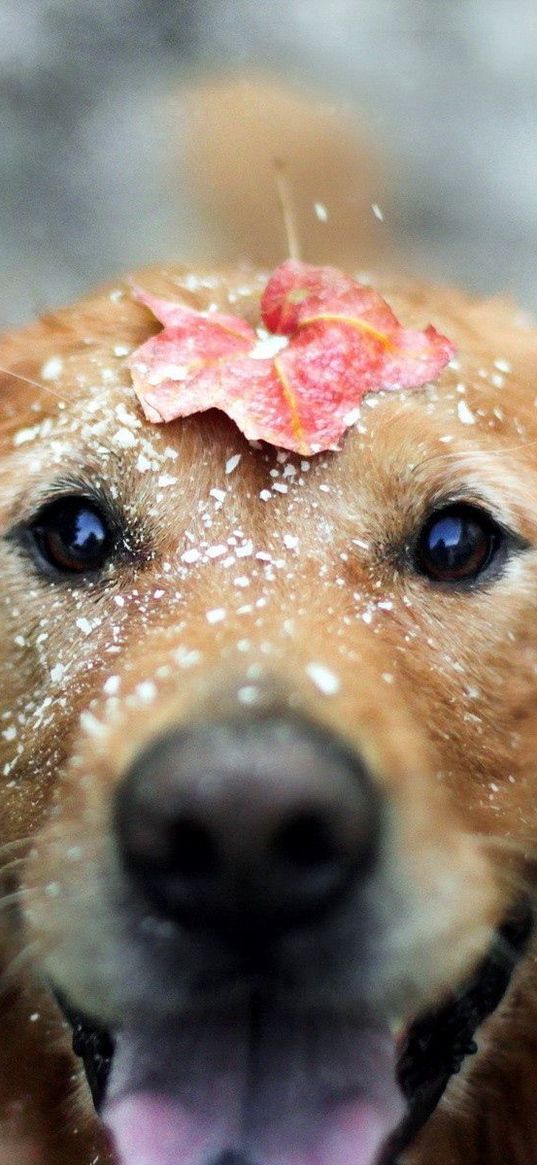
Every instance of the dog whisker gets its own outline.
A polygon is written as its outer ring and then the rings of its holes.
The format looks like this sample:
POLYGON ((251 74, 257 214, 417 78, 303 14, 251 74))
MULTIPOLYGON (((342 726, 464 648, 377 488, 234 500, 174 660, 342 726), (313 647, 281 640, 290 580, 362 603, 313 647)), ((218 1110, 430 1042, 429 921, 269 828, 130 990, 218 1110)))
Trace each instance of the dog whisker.
POLYGON ((516 870, 502 868, 502 877, 509 877, 515 884, 517 879, 524 880, 528 889, 535 888, 534 880, 537 873, 537 843, 526 839, 519 839, 495 835, 475 834, 473 837, 478 848, 486 854, 500 853, 504 855, 519 859, 520 864, 516 870))
POLYGON ((60 401, 64 404, 67 403, 67 396, 58 392, 49 385, 41 382, 17 372, 7 367, 0 366, 0 374, 8 376, 31 387, 35 387, 40 393, 44 393, 60 401))
POLYGON ((25 868, 26 864, 26 857, 22 857, 20 858, 16 858, 0 865, 0 883, 4 877, 8 882, 17 869, 25 868))
POLYGON ((24 901, 35 897, 35 892, 32 888, 19 887, 19 888, 9 893, 0 896, 0 911, 7 909, 24 901))
MULTIPOLYGON (((49 384, 45 384, 19 373, 7 367, 0 366, 0 375, 5 375, 31 387, 35 387, 41 395, 43 393, 59 401, 62 405, 69 404, 69 396, 54 389, 49 384)), ((82 401, 79 404, 79 411, 82 417, 87 417, 88 421, 95 423, 95 410, 89 407, 82 401)), ((117 456, 117 450, 109 447, 102 443, 109 456, 117 456)), ((8 427, 13 428, 11 419, 8 427)))
POLYGON ((426 468, 432 467, 439 463, 448 463, 453 461, 462 465, 466 462, 478 466, 482 462, 486 463, 491 460, 499 460, 505 457, 511 461, 514 455, 521 452, 525 453, 530 449, 537 446, 537 441, 522 441, 515 445, 492 449, 466 449, 454 451, 438 452, 433 453, 425 459, 414 465, 412 473, 418 473, 426 468))
POLYGON ((14 849, 28 845, 32 841, 32 837, 30 834, 29 836, 15 839, 8 842, 5 842, 0 845, 0 863, 4 854, 9 853, 14 849))
POLYGON ((11 961, 4 967, 0 973, 0 997, 8 992, 17 981, 21 973, 33 966, 37 965, 38 959, 43 953, 43 943, 39 940, 34 940, 18 951, 11 961))

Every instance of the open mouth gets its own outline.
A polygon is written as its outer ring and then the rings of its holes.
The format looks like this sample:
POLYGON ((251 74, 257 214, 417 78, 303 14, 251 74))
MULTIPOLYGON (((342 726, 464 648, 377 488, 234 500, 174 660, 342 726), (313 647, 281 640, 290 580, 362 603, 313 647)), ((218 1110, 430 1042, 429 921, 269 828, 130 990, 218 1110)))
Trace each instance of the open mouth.
POLYGON ((394 1165, 433 1113, 452 1075, 459 1071, 466 1057, 478 1051, 474 1037, 481 1023, 499 1006, 532 932, 532 915, 527 902, 521 902, 497 931, 490 950, 465 986, 434 1011, 417 1018, 397 1045, 381 1022, 335 1015, 300 1013, 251 994, 248 1003, 182 1016, 164 1023, 134 1025, 113 1035, 75 1011, 61 998, 61 1005, 72 1026, 74 1052, 83 1059, 95 1106, 113 1136, 120 1165, 394 1165))

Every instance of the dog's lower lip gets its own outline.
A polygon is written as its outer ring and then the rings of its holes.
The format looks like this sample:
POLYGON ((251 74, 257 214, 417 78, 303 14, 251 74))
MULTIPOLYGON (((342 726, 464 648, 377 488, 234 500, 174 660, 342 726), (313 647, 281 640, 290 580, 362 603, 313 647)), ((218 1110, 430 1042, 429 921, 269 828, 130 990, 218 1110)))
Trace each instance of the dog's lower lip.
POLYGON ((54 994, 61 1009, 72 1028, 73 1053, 82 1059, 95 1108, 99 1112, 106 1089, 114 1048, 114 1038, 107 1028, 75 1009, 70 1003, 64 993, 55 990, 54 994))

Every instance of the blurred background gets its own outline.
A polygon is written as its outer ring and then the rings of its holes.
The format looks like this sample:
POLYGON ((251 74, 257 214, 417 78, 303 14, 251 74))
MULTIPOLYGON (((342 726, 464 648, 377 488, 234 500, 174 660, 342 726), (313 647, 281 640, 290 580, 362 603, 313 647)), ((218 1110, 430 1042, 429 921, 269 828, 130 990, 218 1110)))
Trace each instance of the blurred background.
MULTIPOLYGON (((224 71, 239 78, 248 117, 257 100, 255 87, 242 79, 258 68, 275 78, 284 95, 273 111, 275 142, 294 116, 292 90, 306 94, 311 118, 323 121, 328 159, 332 118, 356 132, 358 168, 349 178, 348 213, 364 233, 364 263, 385 234, 395 238, 407 269, 484 292, 508 291, 531 310, 537 303, 537 4, 532 0, 289 0, 0 0, 0 325, 14 324, 79 294, 92 285, 129 268, 163 258, 194 260, 208 255, 213 193, 218 184, 209 155, 220 146, 243 182, 258 185, 261 202, 271 180, 254 159, 237 154, 232 136, 223 140, 211 114, 192 107, 191 94, 201 80, 224 71), (196 160, 200 142, 205 162, 196 160)), ((312 233, 331 209, 312 188, 312 233)), ((307 149, 297 123, 293 126, 295 149, 305 148, 298 180, 307 187, 307 149)))

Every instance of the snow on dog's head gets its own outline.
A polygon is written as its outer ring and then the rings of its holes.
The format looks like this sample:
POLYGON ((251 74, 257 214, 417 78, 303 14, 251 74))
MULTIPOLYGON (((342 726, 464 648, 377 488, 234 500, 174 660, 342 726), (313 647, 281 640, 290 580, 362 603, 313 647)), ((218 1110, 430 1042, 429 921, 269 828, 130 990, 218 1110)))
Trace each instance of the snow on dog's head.
MULTIPOLYGON (((53 991, 73 1021, 102 1117, 92 1117, 88 1089, 80 1095, 87 1120, 112 1132, 120 1165, 212 1165, 239 1158, 257 1165, 374 1165, 407 1109, 401 1086, 401 1050, 424 1012, 438 1017, 489 955, 507 948, 495 936, 519 898, 517 875, 526 848, 513 846, 508 879, 490 839, 501 833, 520 840, 536 817, 533 779, 537 664, 534 569, 537 413, 533 405, 535 339, 507 310, 475 304, 451 292, 390 289, 386 301, 341 273, 286 264, 267 282, 266 274, 153 273, 114 288, 5 341, 1 365, 14 368, 4 387, 0 489, 2 520, 3 825, 6 842, 32 836, 26 859, 15 868, 23 890, 16 922, 22 948, 35 952, 63 1063, 69 1042, 53 1005, 53 991), (302 430, 292 450, 291 407, 251 442, 209 396, 223 367, 222 403, 236 402, 237 377, 258 375, 264 409, 277 361, 304 354, 302 385, 319 401, 334 400, 334 361, 343 348, 362 370, 336 417, 360 409, 346 433, 315 429, 296 385, 292 395, 302 430), (158 424, 145 417, 132 387, 145 351, 164 353, 166 332, 178 328, 183 346, 165 354, 188 373, 161 381, 192 394, 190 358, 214 357, 200 411, 158 424), (329 385, 323 398, 313 356, 327 341, 329 385), (157 337, 145 303, 176 313, 157 337)), ((34 1067, 22 1036, 30 1027, 27 1005, 17 1025, 17 1048, 34 1067)))

